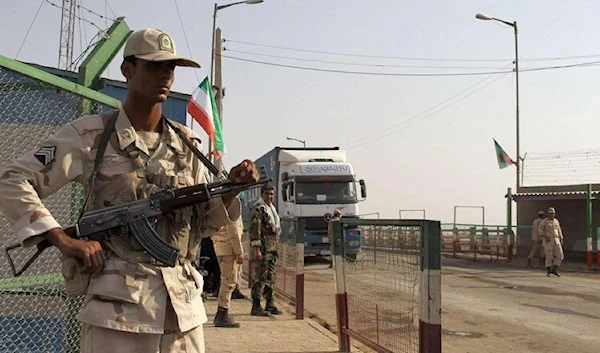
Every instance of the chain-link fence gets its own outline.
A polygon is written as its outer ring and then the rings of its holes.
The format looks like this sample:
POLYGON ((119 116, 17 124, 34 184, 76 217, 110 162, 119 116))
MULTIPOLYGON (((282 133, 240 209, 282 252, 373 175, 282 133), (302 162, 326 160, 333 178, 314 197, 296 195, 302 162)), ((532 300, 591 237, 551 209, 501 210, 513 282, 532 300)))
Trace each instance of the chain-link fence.
MULTIPOLYGON (((84 298, 69 298, 65 295, 57 249, 49 248, 20 277, 14 277, 6 257, 0 259, 0 352, 77 352, 79 348, 79 334, 80 326, 77 315, 84 298)), ((0 65, 0 169, 26 152, 42 147, 38 145, 62 126, 84 113, 91 113, 90 107, 96 110, 113 109, 95 102, 88 106, 91 101, 82 96, 102 97, 98 93, 17 62, 9 62, 4 57, 0 65)), ((81 203, 81 188, 68 184, 43 202, 61 225, 68 226, 74 222, 81 203)), ((0 241, 3 247, 18 242, 7 220, 0 214, 0 241)), ((10 253, 18 268, 35 252, 35 248, 19 248, 10 253)), ((118 102, 109 97, 104 97, 103 102, 118 102)))
POLYGON ((340 331, 340 351, 346 351, 345 335, 352 337, 379 352, 431 352, 419 348, 432 342, 423 342, 423 326, 441 324, 439 318, 423 317, 441 302, 435 298, 440 297, 439 248, 439 223, 428 221, 369 220, 342 220, 334 228, 334 270, 336 278, 336 298, 340 331), (344 260, 343 251, 340 245, 344 233, 343 229, 349 225, 361 227, 364 237, 363 246, 355 261, 344 260), (437 264, 430 268, 430 256, 436 257, 437 264))
MULTIPOLYGON (((285 218, 281 217, 280 222, 282 231, 280 236, 276 266, 275 287, 276 293, 284 297, 295 305, 296 319, 303 319, 304 315, 304 221, 294 218, 285 218)), ((250 286, 253 282, 250 271, 250 260, 244 263, 243 268, 243 276, 247 279, 250 286)), ((247 232, 244 236, 244 244, 246 254, 251 254, 251 251, 247 232)))
POLYGON ((295 304, 296 316, 297 319, 303 319, 304 303, 304 223, 302 220, 287 218, 281 218, 281 225, 282 231, 280 239, 278 258, 276 269, 276 279, 275 287, 278 293, 290 299, 295 304))

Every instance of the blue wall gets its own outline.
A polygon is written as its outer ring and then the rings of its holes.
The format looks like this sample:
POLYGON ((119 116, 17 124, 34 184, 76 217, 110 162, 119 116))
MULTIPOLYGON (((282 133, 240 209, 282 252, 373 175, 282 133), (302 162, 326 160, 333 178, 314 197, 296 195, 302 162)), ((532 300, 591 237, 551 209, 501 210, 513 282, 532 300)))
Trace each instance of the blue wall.
MULTIPOLYGON (((77 118, 78 99, 76 95, 55 89, 47 85, 43 85, 25 76, 0 68, 0 84, 4 87, 0 94, 0 122, 9 123, 51 126, 62 125, 77 118)), ((169 96, 166 102, 162 106, 164 115, 169 118, 181 123, 185 124, 186 120, 187 98, 169 96)), ((107 85, 99 91, 123 102, 127 92, 126 88, 116 85, 109 81, 105 81, 107 85)), ((29 64, 40 69, 73 82, 77 82, 77 73, 37 65, 29 64)), ((102 106, 101 111, 113 110, 113 108, 102 106)))

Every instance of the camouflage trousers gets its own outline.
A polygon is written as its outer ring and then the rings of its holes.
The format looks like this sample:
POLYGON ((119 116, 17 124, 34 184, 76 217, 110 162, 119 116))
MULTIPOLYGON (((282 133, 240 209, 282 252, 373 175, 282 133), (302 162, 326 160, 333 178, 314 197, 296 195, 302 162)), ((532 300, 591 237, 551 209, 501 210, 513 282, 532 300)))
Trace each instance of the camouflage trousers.
POLYGON ((556 244, 553 238, 553 241, 545 241, 544 247, 546 258, 545 263, 546 267, 560 266, 564 258, 564 253, 561 244, 556 244))
POLYGON ((532 248, 529 254, 528 259, 532 260, 535 258, 544 258, 545 256, 545 252, 542 240, 538 241, 532 241, 532 248))
POLYGON ((169 300, 166 308, 165 325, 165 330, 164 334, 155 334, 128 332, 115 330, 82 323, 81 349, 80 353, 146 353, 150 352, 163 353, 205 353, 205 347, 203 327, 202 325, 185 332, 183 332, 178 328, 177 317, 169 300))
POLYGON ((254 259, 251 263, 252 285, 251 296, 253 300, 260 300, 263 295, 268 304, 273 302, 273 292, 276 280, 276 269, 275 267, 277 259, 277 252, 269 252, 265 255, 263 255, 263 260, 259 262, 254 259))
POLYGON ((228 255, 224 256, 218 256, 218 259, 220 271, 220 285, 218 297, 218 306, 222 308, 229 309, 231 300, 232 293, 236 286, 238 275, 240 265, 236 263, 234 255, 228 255))

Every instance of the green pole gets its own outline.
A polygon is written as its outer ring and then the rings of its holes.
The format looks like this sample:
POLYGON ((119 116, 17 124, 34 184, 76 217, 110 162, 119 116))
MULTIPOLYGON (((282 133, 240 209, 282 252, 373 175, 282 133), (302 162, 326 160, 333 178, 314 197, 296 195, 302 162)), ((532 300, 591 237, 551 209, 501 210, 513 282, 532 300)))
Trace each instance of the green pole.
POLYGON ((596 268, 599 269, 600 269, 600 227, 599 227, 595 230, 597 230, 597 242, 596 246, 597 252, 597 263, 596 268))
POLYGON ((587 247, 587 266, 591 269, 593 260, 592 255, 592 239, 593 235, 592 224, 592 185, 588 183, 587 187, 586 200, 586 229, 587 237, 586 241, 587 247))
POLYGON ((507 226, 507 254, 506 252, 508 262, 512 261, 513 250, 513 246, 512 242, 513 240, 512 233, 513 235, 512 228, 512 188, 509 187, 507 190, 507 220, 506 218, 507 226))

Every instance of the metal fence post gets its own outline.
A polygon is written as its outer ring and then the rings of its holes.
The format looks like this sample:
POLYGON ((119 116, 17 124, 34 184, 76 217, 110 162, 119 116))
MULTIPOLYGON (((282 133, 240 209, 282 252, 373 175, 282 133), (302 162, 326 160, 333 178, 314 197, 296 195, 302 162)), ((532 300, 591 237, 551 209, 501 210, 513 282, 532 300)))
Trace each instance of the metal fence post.
POLYGON ((597 230, 597 269, 600 269, 600 227, 598 227, 597 230))
POLYGON ((420 292, 419 339, 419 353, 441 353, 441 256, 440 241, 441 229, 440 222, 436 221, 423 221, 421 241, 421 271, 420 292))
POLYGON ((296 319, 304 319, 304 259, 305 225, 305 221, 302 219, 297 220, 296 235, 296 280, 295 297, 296 315, 296 319))
POLYGON ((506 233, 507 239, 507 247, 506 252, 507 262, 511 262, 513 256, 512 233, 512 201, 513 197, 512 192, 512 188, 508 188, 507 191, 507 234, 506 233))
POLYGON ((350 339, 347 331, 348 325, 348 311, 347 296, 344 269, 344 236, 342 226, 340 220, 333 219, 329 222, 332 228, 333 247, 334 255, 333 260, 334 278, 336 290, 335 299, 336 305, 338 336, 339 352, 350 352, 350 339))
POLYGON ((592 247, 593 226, 592 209, 592 185, 588 183, 587 187, 586 200, 586 235, 587 265, 590 270, 593 262, 592 247))

